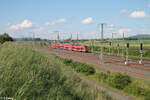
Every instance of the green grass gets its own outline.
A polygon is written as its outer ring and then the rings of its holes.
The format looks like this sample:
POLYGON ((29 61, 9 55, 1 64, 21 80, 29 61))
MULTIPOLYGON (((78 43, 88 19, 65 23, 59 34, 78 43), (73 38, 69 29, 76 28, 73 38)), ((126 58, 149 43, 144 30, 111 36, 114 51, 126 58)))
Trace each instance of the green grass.
MULTIPOLYGON (((126 53, 126 43, 130 43, 130 47, 128 51, 129 53, 129 55, 130 57, 134 57, 139 58, 140 56, 140 43, 143 43, 143 58, 146 59, 150 59, 150 40, 124 40, 124 44, 123 53, 125 57, 126 53)), ((113 54, 112 53, 112 48, 109 44, 110 41, 111 43, 111 40, 105 40, 104 45, 103 43, 104 47, 104 54, 110 54, 110 53, 113 55, 119 55, 121 56, 122 54, 122 40, 114 40, 113 43, 113 50, 114 48, 113 52, 114 50, 113 54), (118 48, 117 46, 118 42, 120 46, 119 49, 118 48), (119 51, 119 52, 118 54, 118 49, 119 51)), ((87 41, 77 41, 71 42, 71 41, 67 43, 78 44, 88 46, 88 51, 90 52, 99 53, 100 51, 100 41, 96 40, 92 41, 91 40, 87 41)), ((35 44, 41 46, 48 46, 49 48, 50 43, 42 41, 43 42, 40 42, 36 41, 35 44)), ((58 41, 54 42, 52 43, 58 43, 56 42, 58 41)))
MULTIPOLYGON (((124 56, 126 53, 126 43, 130 43, 130 47, 128 53, 129 51, 129 56, 134 57, 138 57, 139 59, 140 55, 140 49, 139 51, 140 47, 140 43, 143 43, 143 58, 148 59, 150 59, 150 40, 127 40, 129 41, 125 40, 124 43, 125 45, 123 51, 124 56)), ((86 41, 82 42, 84 41, 78 43, 81 45, 85 45, 88 46, 88 51, 91 52, 99 53, 100 51, 100 41, 94 41, 92 46, 92 41, 86 41)), ((113 55, 122 55, 122 41, 120 40, 114 40, 113 42, 113 48, 114 50, 113 55), (118 42, 120 46, 118 50, 117 46, 118 42), (119 49, 119 54, 118 52, 119 49)), ((108 54, 111 53, 112 55, 112 47, 108 45, 110 44, 108 43, 112 40, 106 40, 103 45, 104 45, 104 54, 108 54)))
MULTIPOLYGON (((118 92, 122 93, 126 95, 128 95, 138 100, 149 100, 150 98, 150 82, 135 78, 132 77, 127 75, 124 73, 113 72, 111 73, 107 71, 102 71, 102 70, 97 72, 91 73, 93 74, 88 74, 88 75, 84 73, 80 72, 77 71, 76 68, 77 67, 79 66, 84 68, 86 67, 82 66, 83 64, 84 63, 77 62, 70 59, 62 58, 57 57, 61 60, 67 65, 71 68, 76 72, 88 78, 96 81, 101 84, 103 84, 103 85, 113 89, 118 92)), ((87 66, 92 67, 92 65, 90 65, 84 64, 87 66)), ((95 70, 94 66, 93 67, 95 70)))
MULTIPOLYGON (((101 100, 99 99, 108 100, 113 100, 113 98, 107 94, 107 93, 88 84, 84 82, 74 75, 72 71, 68 69, 68 66, 64 64, 64 62, 59 59, 54 55, 48 54, 50 55, 48 55, 44 53, 33 50, 31 46, 26 44, 20 43, 6 43, 0 46, 0 97, 12 97, 16 100, 101 100)), ((84 71, 80 71, 85 74, 85 69, 84 71)), ((93 73, 91 70, 88 72, 93 73)))

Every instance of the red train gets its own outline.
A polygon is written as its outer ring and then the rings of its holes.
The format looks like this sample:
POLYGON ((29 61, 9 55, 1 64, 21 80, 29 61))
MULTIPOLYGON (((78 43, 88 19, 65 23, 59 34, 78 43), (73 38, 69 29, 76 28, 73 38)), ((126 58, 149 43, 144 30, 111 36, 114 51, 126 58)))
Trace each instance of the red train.
POLYGON ((87 46, 76 45, 68 44, 51 44, 51 48, 59 48, 67 50, 70 50, 84 52, 88 52, 87 46))

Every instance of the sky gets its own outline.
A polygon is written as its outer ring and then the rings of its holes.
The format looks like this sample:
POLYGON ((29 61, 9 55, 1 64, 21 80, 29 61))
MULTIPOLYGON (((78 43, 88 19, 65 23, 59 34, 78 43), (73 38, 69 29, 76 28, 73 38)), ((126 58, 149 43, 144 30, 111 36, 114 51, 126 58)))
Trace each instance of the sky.
POLYGON ((17 38, 24 37, 33 37, 33 36, 42 38, 51 39, 56 39, 58 31, 62 40, 69 37, 71 33, 74 39, 77 37, 77 33, 79 34, 79 38, 90 38, 88 39, 98 38, 100 33, 100 24, 104 22, 104 37, 111 37, 111 33, 116 33, 115 37, 121 37, 124 32, 126 37, 138 34, 150 34, 150 0, 0 0, 0 34, 6 32, 13 37, 17 38))

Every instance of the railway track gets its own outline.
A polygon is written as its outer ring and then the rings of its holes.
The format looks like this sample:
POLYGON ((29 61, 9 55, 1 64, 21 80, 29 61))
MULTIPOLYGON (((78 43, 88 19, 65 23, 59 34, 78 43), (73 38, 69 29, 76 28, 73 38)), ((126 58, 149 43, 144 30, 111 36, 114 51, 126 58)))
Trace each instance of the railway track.
MULTIPOLYGON (((126 95, 122 93, 116 91, 112 89, 100 84, 101 83, 97 83, 97 82, 86 77, 80 75, 76 73, 72 73, 74 74, 81 79, 89 84, 90 84, 96 87, 97 88, 101 89, 105 91, 112 96, 114 96, 112 97, 118 100, 136 100, 134 98, 126 95)), ((41 50, 48 53, 51 52, 49 53, 54 53, 59 56, 67 58, 65 57, 70 58, 71 58, 73 57, 68 55, 71 55, 69 54, 74 52, 65 52, 67 51, 63 50, 64 51, 63 54, 59 52, 63 52, 62 51, 58 50, 60 51, 56 51, 56 48, 55 50, 53 49, 44 48, 44 49, 39 47, 35 47, 36 49, 41 50)), ((73 59, 77 61, 82 60, 82 57, 80 58, 80 54, 83 55, 84 57, 84 55, 80 53, 78 56, 77 54, 79 53, 76 54, 76 52, 73 53, 75 53, 76 57, 75 55, 73 59)), ((86 58, 84 61, 85 62, 86 61, 87 62, 86 58)))
MULTIPOLYGON (((105 63, 103 65, 99 64, 99 54, 91 53, 87 53, 79 52, 69 51, 61 49, 55 49, 49 48, 48 50, 58 55, 59 56, 66 58, 70 58, 76 61, 77 61, 98 66, 102 69, 111 71, 112 72, 121 72, 126 73, 130 75, 138 78, 142 78, 142 79, 150 81, 150 66, 139 65, 138 63, 129 63, 129 65, 124 65, 124 60, 126 59, 121 59, 120 56, 104 55, 104 61, 105 63)), ((135 59, 133 58, 129 58, 131 62, 133 59, 133 62, 136 61, 136 57, 135 59)), ((147 61, 149 64, 148 60, 147 61)))

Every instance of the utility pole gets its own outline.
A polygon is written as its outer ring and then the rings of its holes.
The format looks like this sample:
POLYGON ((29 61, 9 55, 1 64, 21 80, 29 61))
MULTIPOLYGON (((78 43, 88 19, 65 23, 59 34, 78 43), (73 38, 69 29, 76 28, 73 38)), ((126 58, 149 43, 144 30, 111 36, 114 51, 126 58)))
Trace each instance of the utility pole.
POLYGON ((127 43, 126 48, 126 58, 125 65, 128 65, 128 55, 129 43, 127 43))
POLYGON ((71 37, 70 38, 71 42, 71 46, 70 50, 72 51, 72 34, 71 32, 71 37))
POLYGON ((114 54, 114 50, 113 47, 114 49, 113 45, 114 33, 112 33, 112 55, 114 54))
POLYGON ((124 57, 124 34, 123 32, 123 36, 122 45, 122 60, 124 57))
POLYGON ((117 48, 118 54, 117 54, 119 57, 120 49, 119 51, 120 47, 119 42, 117 44, 117 48))
POLYGON ((60 38, 59 34, 60 35, 59 31, 57 35, 57 38, 58 42, 60 38))
POLYGON ((77 31, 77 45, 78 43, 78 38, 79 40, 78 35, 79 33, 77 31))
POLYGON ((71 34, 71 37, 70 38, 72 44, 72 32, 71 34))
POLYGON ((101 28, 100 31, 101 29, 101 34, 100 47, 101 47, 100 50, 100 64, 103 64, 103 25, 105 24, 101 24, 101 28))
POLYGON ((91 40, 91 51, 93 54, 93 42, 94 42, 92 38, 91 40))
POLYGON ((143 43, 140 43, 140 57, 139 64, 142 64, 143 58, 142 60, 143 56, 143 43))
POLYGON ((60 32, 58 30, 57 39, 57 49, 59 52, 59 44, 60 36, 60 32))

